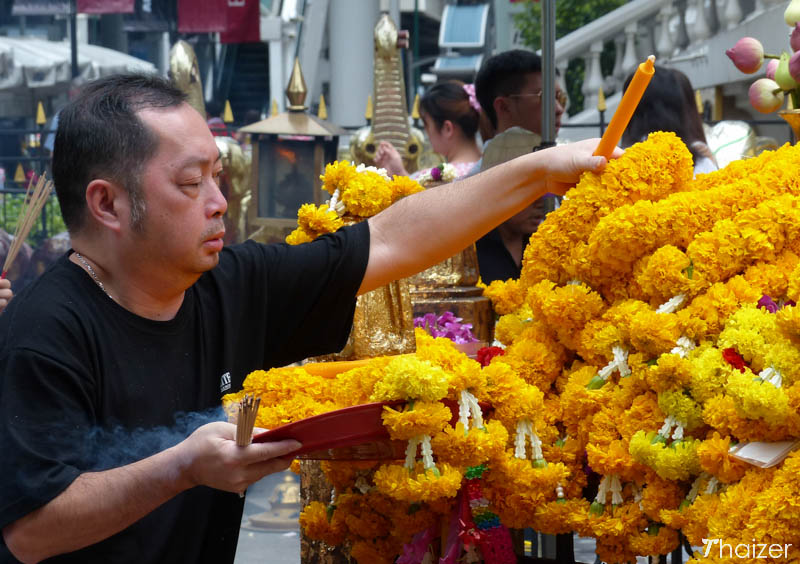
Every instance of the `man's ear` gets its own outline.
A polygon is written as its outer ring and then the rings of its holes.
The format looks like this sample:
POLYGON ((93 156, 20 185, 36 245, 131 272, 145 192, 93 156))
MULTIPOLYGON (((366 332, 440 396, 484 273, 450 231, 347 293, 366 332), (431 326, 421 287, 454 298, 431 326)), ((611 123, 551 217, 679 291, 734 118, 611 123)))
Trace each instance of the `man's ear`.
POLYGON ((497 96, 493 101, 493 105, 498 121, 501 121, 501 115, 503 119, 508 116, 510 112, 510 108, 509 99, 504 96, 497 96))
POLYGON ((90 182, 86 189, 87 214, 100 225, 118 232, 122 224, 120 213, 127 201, 127 195, 121 187, 115 183, 104 179, 95 179, 90 182))

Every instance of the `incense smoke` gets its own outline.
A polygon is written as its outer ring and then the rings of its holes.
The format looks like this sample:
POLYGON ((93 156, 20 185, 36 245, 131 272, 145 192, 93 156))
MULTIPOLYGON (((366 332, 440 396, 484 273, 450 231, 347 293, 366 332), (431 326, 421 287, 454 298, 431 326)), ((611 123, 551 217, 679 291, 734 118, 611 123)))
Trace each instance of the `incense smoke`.
POLYGON ((95 471, 105 470, 122 466, 140 460, 176 445, 202 425, 216 421, 226 421, 227 417, 221 406, 201 412, 175 413, 174 424, 169 427, 138 428, 132 429, 117 425, 110 428, 92 428, 85 440, 87 446, 87 460, 88 468, 95 471))

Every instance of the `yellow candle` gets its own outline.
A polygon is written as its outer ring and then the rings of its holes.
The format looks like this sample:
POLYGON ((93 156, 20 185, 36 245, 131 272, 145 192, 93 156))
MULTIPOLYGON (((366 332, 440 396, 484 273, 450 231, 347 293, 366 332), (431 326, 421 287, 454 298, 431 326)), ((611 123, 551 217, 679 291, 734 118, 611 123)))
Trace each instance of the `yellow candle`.
POLYGON ((655 55, 650 55, 647 60, 639 65, 614 114, 598 145, 594 155, 610 158, 614 149, 618 144, 639 102, 655 71, 654 67, 655 55))

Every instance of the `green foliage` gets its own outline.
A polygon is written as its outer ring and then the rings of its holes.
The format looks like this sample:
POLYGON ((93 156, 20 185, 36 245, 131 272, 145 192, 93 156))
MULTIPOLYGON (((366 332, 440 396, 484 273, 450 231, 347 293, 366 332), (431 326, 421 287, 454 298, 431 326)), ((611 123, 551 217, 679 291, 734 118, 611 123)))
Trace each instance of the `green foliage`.
MULTIPOLYGON (((40 246, 45 239, 67 230, 63 221, 58 203, 54 195, 51 195, 43 210, 31 229, 26 242, 34 248, 40 246)), ((20 219, 24 198, 24 193, 5 193, 0 195, 0 228, 13 235, 20 219)))
MULTIPOLYGON (((624 4, 627 0, 559 0, 556 4, 556 39, 560 38, 624 4)), ((536 50, 541 49, 541 3, 533 0, 524 0, 524 9, 514 16, 515 24, 521 33, 523 43, 530 48, 536 50)), ((583 109, 583 94, 581 90, 583 82, 585 62, 581 57, 570 61, 566 74, 565 81, 570 101, 569 110, 570 115, 577 113, 583 109)), ((615 58, 615 47, 613 41, 608 41, 600 58, 604 76, 611 73, 615 58)))

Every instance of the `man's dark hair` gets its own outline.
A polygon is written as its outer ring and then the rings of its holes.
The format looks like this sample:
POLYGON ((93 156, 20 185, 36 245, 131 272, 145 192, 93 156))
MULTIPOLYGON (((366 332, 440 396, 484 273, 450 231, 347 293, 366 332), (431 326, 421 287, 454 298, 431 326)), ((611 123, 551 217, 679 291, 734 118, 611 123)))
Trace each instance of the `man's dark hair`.
POLYGON ((64 221, 70 232, 78 232, 86 221, 86 186, 94 179, 103 178, 117 183, 127 191, 132 204, 132 226, 140 227, 144 212, 144 202, 141 196, 141 174, 144 167, 157 150, 158 138, 143 123, 136 113, 145 109, 177 107, 186 99, 186 95, 166 80, 155 75, 121 74, 98 79, 85 85, 78 96, 60 111, 54 145, 52 167, 55 186, 64 221))
POLYGON ((503 52, 495 55, 486 60, 477 74, 475 81, 476 96, 482 108, 495 128, 497 127, 497 117, 493 103, 497 97, 520 93, 525 83, 526 75, 533 73, 541 73, 542 66, 540 56, 532 52, 520 49, 503 52))

